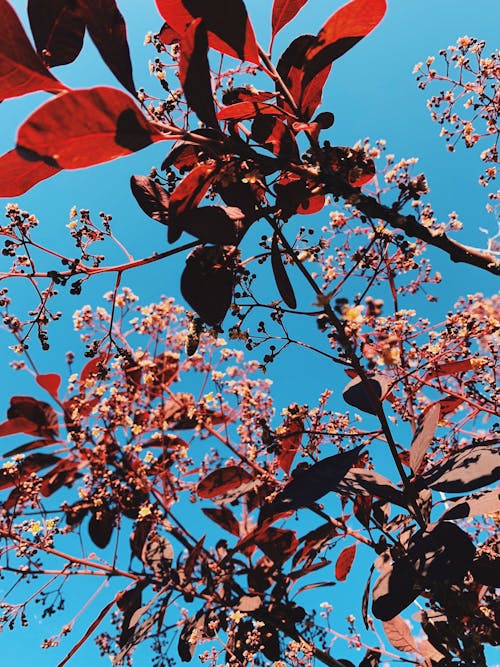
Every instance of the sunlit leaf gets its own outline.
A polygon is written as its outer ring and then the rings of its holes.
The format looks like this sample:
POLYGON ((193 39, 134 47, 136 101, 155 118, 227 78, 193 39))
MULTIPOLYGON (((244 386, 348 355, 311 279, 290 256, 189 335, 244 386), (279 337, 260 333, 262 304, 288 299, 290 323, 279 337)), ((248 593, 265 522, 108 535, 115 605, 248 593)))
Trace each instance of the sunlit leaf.
POLYGON ((38 374, 35 379, 37 383, 49 393, 54 399, 58 400, 58 391, 61 384, 62 379, 60 375, 53 373, 47 374, 38 374))
POLYGON ((222 468, 218 468, 210 473, 198 484, 197 493, 200 498, 207 499, 223 496, 229 492, 233 492, 253 482, 253 476, 242 467, 233 465, 222 468))
POLYGON ((433 466, 421 476, 426 485, 435 490, 447 493, 461 493, 471 491, 496 482, 500 477, 500 449, 482 445, 475 445, 465 448, 433 466))
POLYGON ((438 402, 431 407, 429 411, 422 415, 416 432, 412 441, 409 453, 409 460, 412 471, 417 474, 424 456, 429 446, 433 440, 436 429, 440 419, 441 408, 438 402))
POLYGON ((339 555, 335 567, 335 576, 338 581, 345 581, 352 567, 356 553, 357 544, 356 543, 343 549, 339 555))
POLYGON ((401 616, 397 616, 392 619, 387 621, 383 621, 383 627, 387 638, 393 647, 400 651, 412 653, 416 651, 415 641, 412 635, 409 627, 406 621, 401 616))
POLYGON ((302 7, 306 4, 307 0, 274 0, 272 11, 272 37, 274 38, 277 33, 295 17, 302 7))

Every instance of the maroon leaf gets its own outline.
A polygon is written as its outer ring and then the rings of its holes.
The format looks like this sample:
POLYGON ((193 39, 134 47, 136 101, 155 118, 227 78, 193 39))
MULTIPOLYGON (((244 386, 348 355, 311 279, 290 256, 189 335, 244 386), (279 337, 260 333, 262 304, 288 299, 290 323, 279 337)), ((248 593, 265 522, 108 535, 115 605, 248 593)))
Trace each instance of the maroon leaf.
POLYGON ((261 550, 266 555, 277 565, 281 565, 293 555, 297 549, 299 544, 295 531, 288 530, 267 526, 256 531, 253 538, 255 543, 261 550))
POLYGON ((15 468, 5 467, 0 469, 0 489, 8 488, 11 486, 20 484, 31 475, 43 469, 54 465, 60 461, 60 458, 51 454, 37 453, 27 455, 15 468))
POLYGON ((245 86, 232 88, 224 92, 222 96, 222 101, 224 105, 229 105, 247 101, 253 102, 260 101, 266 101, 276 96, 276 93, 257 90, 252 85, 247 85, 245 86))
POLYGON ((278 242, 278 236, 275 231, 273 235, 271 249, 271 262, 274 276, 278 290, 285 304, 290 308, 295 309, 297 305, 296 299, 292 285, 289 279, 284 266, 281 255, 278 242))
POLYGON ((158 35, 158 39, 165 45, 169 45, 180 42, 181 37, 177 31, 176 31, 170 26, 165 22, 162 26, 158 35))
POLYGON ((23 454, 29 451, 53 445, 54 444, 52 440, 38 439, 40 440, 35 440, 16 447, 2 454, 2 458, 7 458, 19 454, 23 454))
POLYGON ((52 373, 47 374, 38 374, 36 377, 36 382, 43 388, 56 400, 58 400, 58 391, 61 384, 62 379, 60 375, 52 373))
POLYGON ((206 246, 197 248, 187 257, 186 265, 181 278, 181 291, 186 300, 204 322, 211 326, 219 326, 224 318, 232 300, 234 281, 234 273, 237 255, 234 249, 229 246, 206 246))
POLYGON ((471 491, 496 482, 500 477, 500 450, 488 446, 474 445, 464 449, 433 466, 422 475, 425 484, 434 490, 449 493, 461 493, 471 491))
POLYGON ((338 484, 358 458, 363 445, 350 450, 324 459, 314 464, 307 469, 294 474, 292 479, 278 495, 273 503, 265 509, 264 516, 297 509, 301 507, 307 507, 329 492, 336 490, 338 484))
POLYGON ((348 383, 343 391, 343 398, 348 404, 358 409, 373 415, 377 414, 378 406, 373 397, 372 392, 378 399, 382 399, 386 392, 388 383, 386 379, 380 375, 374 375, 367 380, 371 390, 370 392, 361 379, 357 376, 348 383))
POLYGON ((291 161, 299 161, 299 153, 296 141, 291 131, 280 119, 270 115, 265 115, 259 114, 255 118, 252 124, 252 138, 263 146, 267 148, 276 155, 284 160, 291 161))
POLYGON ((162 16, 177 33, 183 34, 187 25, 195 18, 202 18, 209 34, 208 36, 209 46, 223 53, 254 63, 259 64, 258 49, 254 33, 242 0, 214 0, 208 4, 205 0, 156 0, 157 8, 162 16))
POLYGON ((345 581, 350 571, 353 564, 356 553, 357 544, 354 544, 343 549, 338 558, 335 567, 335 575, 338 581, 345 581))
POLYGON ((98 510, 94 509, 88 526, 89 535, 91 538, 94 544, 100 548, 105 548, 109 543, 111 539, 114 525, 114 517, 107 507, 103 505, 98 510))
MULTIPOLYGON (((179 358, 177 354, 166 352, 159 355, 153 359, 154 365, 152 369, 154 376, 152 381, 142 388, 150 397, 156 397, 161 396, 170 385, 176 380, 179 369, 179 358)), ((182 409, 182 404, 175 401, 172 404, 175 413, 182 409)))
POLYGON ((130 181, 132 193, 140 207, 148 216, 166 226, 168 222, 169 196, 166 190, 158 183, 149 177, 132 175, 130 181))
POLYGON ((39 160, 37 155, 25 150, 19 148, 13 149, 0 157, 0 197, 15 197, 23 194, 40 182, 58 173, 61 169, 57 166, 39 160))
POLYGON ((7 0, 0 0, 0 15, 2 19, 2 35, 0 41, 0 100, 19 96, 41 90, 55 93, 67 90, 66 86, 55 78, 46 68, 34 50, 15 12, 7 0))
POLYGON ((274 39, 275 35, 296 16, 302 7, 306 4, 307 0, 274 0, 272 11, 272 39, 274 39))
POLYGON ((203 536, 196 544, 191 550, 187 559, 184 565, 184 574, 187 580, 191 579, 194 569, 203 550, 205 536, 203 536))
POLYGON ((433 440, 436 429, 439 422, 441 409, 439 403, 435 403, 430 410, 421 416, 419 425, 412 442, 409 453, 409 460, 410 466, 414 474, 418 473, 424 456, 429 446, 433 440))
POLYGON ((115 0, 79 0, 84 3, 87 28, 90 36, 104 61, 121 84, 131 93, 135 96, 136 90, 132 73, 132 67, 127 39, 126 25, 122 15, 117 6, 115 0))
MULTIPOLYGON (((309 48, 316 43, 317 39, 314 35, 305 34, 293 40, 283 53, 278 62, 277 68, 278 72, 290 91, 292 97, 297 105, 300 105, 301 95, 301 84, 303 75, 304 59, 309 48)), ((315 108, 308 114, 303 106, 301 109, 304 120, 309 120, 314 112, 315 108)), ((285 108, 289 111, 293 111, 289 105, 285 104, 285 108)))
POLYGON ((48 497, 64 485, 70 485, 76 478, 80 466, 75 461, 67 460, 63 460, 56 465, 53 469, 42 478, 42 483, 40 489, 41 494, 45 497, 48 497))
POLYGON ((297 416, 289 415, 286 419, 282 427, 282 432, 279 441, 279 453, 277 457, 280 468, 288 475, 296 454, 300 447, 304 429, 304 422, 303 418, 297 416))
POLYGON ((181 54, 179 64, 179 77, 188 104, 202 122, 211 127, 218 127, 214 106, 210 72, 207 54, 208 48, 207 34, 201 18, 192 21, 184 33, 181 40, 181 54))
MULTIPOLYGON (((10 406, 7 412, 7 416, 9 421, 21 418, 34 424, 34 429, 28 432, 48 438, 54 438, 59 432, 57 415, 53 409, 49 404, 28 396, 13 396, 10 401, 10 406)), ((19 432, 27 432, 25 431, 16 431, 19 432)))
POLYGON ((383 621, 383 627, 387 638, 393 647, 400 651, 412 653, 417 651, 415 642, 408 625, 401 616, 397 616, 392 619, 387 621, 383 621))
POLYGON ((233 465, 217 469, 212 472, 199 483, 197 489, 197 493, 200 498, 207 499, 217 498, 242 489, 246 490, 249 484, 253 485, 254 481, 252 476, 242 467, 233 465))
POLYGON ((381 658, 381 655, 380 651, 368 649, 363 659, 359 665, 359 667, 379 667, 381 658))
POLYGON ((240 535, 240 529, 239 524, 233 513, 229 508, 224 506, 220 508, 202 508, 203 513, 220 526, 229 532, 239 537, 240 535))
POLYGON ((367 155, 363 149, 357 149, 346 146, 333 146, 325 150, 328 161, 333 170, 336 172, 353 187, 360 187, 372 180, 376 172, 375 165, 373 159, 367 155))
POLYGON ((240 242, 246 230, 242 211, 233 207, 206 206, 192 209, 181 215, 177 216, 176 223, 185 231, 194 236, 204 243, 208 243, 225 246, 236 245, 240 242))
POLYGON ((319 211, 324 207, 325 198, 323 194, 314 194, 312 191, 314 187, 314 183, 309 179, 305 179, 297 175, 290 172, 283 172, 279 178, 279 182, 275 185, 276 199, 276 203, 281 211, 281 216, 287 219, 296 213, 309 215, 319 211))
POLYGON ((37 50, 46 63, 51 67, 70 63, 74 61, 82 50, 85 30, 84 3, 77 0, 72 2, 67 0, 28 0, 28 15, 31 29, 37 50))

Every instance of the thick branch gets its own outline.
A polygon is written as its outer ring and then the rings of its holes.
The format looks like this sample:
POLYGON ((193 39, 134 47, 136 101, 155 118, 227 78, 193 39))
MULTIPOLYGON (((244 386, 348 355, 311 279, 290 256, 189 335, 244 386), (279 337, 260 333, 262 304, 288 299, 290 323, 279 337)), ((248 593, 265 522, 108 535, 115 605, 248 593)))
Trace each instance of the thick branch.
POLYGON ((444 233, 436 233, 423 225, 412 215, 403 215, 396 210, 380 203, 373 197, 361 193, 359 189, 352 187, 335 176, 326 176, 325 185, 328 192, 347 200, 352 204, 362 213, 368 217, 382 219, 395 229, 401 229, 407 236, 421 239, 423 241, 446 252, 452 261, 458 263, 464 263, 475 266, 496 275, 500 275, 500 259, 490 252, 476 249, 462 244, 450 238, 444 233))

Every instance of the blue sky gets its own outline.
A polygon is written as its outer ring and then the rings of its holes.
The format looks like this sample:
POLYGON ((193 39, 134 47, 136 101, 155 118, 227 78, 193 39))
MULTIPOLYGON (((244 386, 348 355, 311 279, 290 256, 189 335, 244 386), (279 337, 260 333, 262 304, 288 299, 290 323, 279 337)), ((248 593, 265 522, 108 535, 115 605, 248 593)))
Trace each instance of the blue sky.
MULTIPOLYGON (((421 0, 417 3, 406 0, 389 0, 388 12, 382 24, 335 65, 324 93, 324 108, 335 112, 336 122, 328 138, 337 145, 351 145, 365 137, 386 139, 389 152, 399 157, 419 156, 419 169, 426 174, 431 190, 430 199, 439 220, 446 220, 449 212, 456 211, 464 226, 460 241, 477 247, 485 246, 486 238, 479 227, 494 231, 494 218, 486 213, 484 190, 476 183, 481 167, 477 151, 460 150, 450 155, 439 137, 439 127, 430 120, 425 104, 428 94, 417 89, 412 71, 414 64, 437 52, 465 34, 486 40, 491 49, 497 47, 500 5, 490 0, 476 0, 472 8, 469 0, 421 0)), ((23 208, 38 215, 46 246, 61 246, 70 207, 89 208, 95 215, 102 210, 113 215, 115 233, 137 258, 166 248, 165 229, 145 216, 137 207, 128 186, 130 174, 147 174, 152 165, 160 165, 168 146, 160 143, 126 159, 85 170, 62 173, 15 200, 23 208)), ((290 352, 271 367, 276 405, 312 401, 331 381, 322 362, 290 352), (297 382, 299 371, 307 362, 308 376, 297 382)), ((125 0, 118 3, 127 22, 136 85, 155 90, 155 82, 149 79, 147 61, 156 54, 142 44, 145 32, 158 30, 162 22, 152 2, 125 0)), ((71 331, 70 313, 85 303, 97 304, 102 294, 113 287, 109 276, 92 283, 79 298, 65 297, 60 301, 68 316, 52 328, 52 348, 49 353, 33 352, 42 372, 64 372, 64 352, 71 346, 77 353, 77 338, 71 331)), ((481 271, 448 263, 431 251, 445 278, 437 291, 439 303, 428 306, 428 317, 437 318, 448 311, 460 294, 482 291, 487 295, 499 289, 494 278, 481 271)), ((69 647, 72 636, 62 649, 42 653, 38 647, 41 638, 50 634, 47 622, 42 629, 36 620, 27 634, 3 633, 3 666, 14 667, 21 660, 35 660, 40 667, 53 666, 69 647)), ((144 268, 128 275, 125 281, 146 302, 155 300, 163 293, 181 299, 178 286, 181 261, 144 268)), ((54 70, 57 76, 74 88, 103 84, 118 86, 87 37, 84 50, 75 64, 54 70)), ((311 0, 294 22, 275 39, 275 57, 298 34, 317 31, 329 14, 343 3, 311 0)), ((0 153, 14 146, 16 127, 47 95, 37 94, 5 102, 0 105, 0 153)), ((0 391, 0 415, 4 414, 12 393, 37 395, 28 377, 5 370, 11 358, 5 347, 11 342, 0 332, 0 357, 5 380, 0 391)), ((258 38, 266 46, 269 40, 271 2, 247 0, 258 38)), ((70 663, 78 666, 89 660, 97 663, 96 650, 90 645, 70 663)), ((29 307, 34 296, 10 285, 19 305, 29 307)), ((25 20, 25 2, 16 0, 11 3, 25 20)), ((343 619, 350 606, 339 600, 339 617, 343 619)), ((362 588, 366 574, 363 570, 354 588, 362 588)), ((83 623, 73 637, 77 638, 84 630, 83 623)), ((87 591, 74 591, 76 600, 87 591)), ((334 590, 335 604, 340 593, 339 587, 334 590)), ((346 587, 345 594, 359 594, 346 587)))

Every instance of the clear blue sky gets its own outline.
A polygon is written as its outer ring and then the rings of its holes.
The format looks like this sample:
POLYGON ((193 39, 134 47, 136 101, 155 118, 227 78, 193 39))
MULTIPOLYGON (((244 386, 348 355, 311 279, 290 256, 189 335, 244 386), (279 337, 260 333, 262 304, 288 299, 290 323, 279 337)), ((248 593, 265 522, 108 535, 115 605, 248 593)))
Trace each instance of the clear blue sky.
MULTIPOLYGON (((438 218, 444 221, 453 209, 465 225, 459 240, 474 246, 485 246, 486 238, 479 227, 494 231, 494 219, 484 211, 484 191, 476 184, 481 165, 476 151, 449 154, 439 136, 439 127, 431 122, 425 104, 427 93, 418 90, 412 72, 413 66, 466 34, 486 40, 490 48, 498 47, 498 27, 500 23, 500 3, 488 0, 442 0, 389 0, 388 14, 381 25, 334 66, 324 97, 324 108, 334 111, 337 120, 330 137, 333 144, 350 145, 365 137, 387 139, 388 151, 399 157, 417 156, 431 188, 431 200, 438 218)), ((147 174, 151 166, 161 164, 167 146, 161 143, 126 159, 85 170, 62 173, 17 199, 20 206, 39 216, 46 245, 58 247, 72 206, 90 209, 95 215, 102 210, 113 215, 115 232, 137 258, 166 248, 164 228, 146 217, 135 204, 128 186, 130 174, 147 174)), ((330 382, 323 362, 291 353, 272 366, 276 406, 312 401, 330 382), (305 362, 309 371, 307 381, 294 382, 298 377, 289 369, 302 367, 305 362)), ((155 89, 149 78, 147 63, 155 51, 142 45, 145 32, 158 30, 162 22, 152 1, 123 0, 118 3, 127 21, 136 85, 155 89)), ((36 619, 26 634, 5 632, 2 638, 2 667, 11 667, 31 659, 41 667, 53 667, 85 627, 83 623, 62 648, 43 652, 38 648, 41 638, 51 634, 46 621, 42 627, 36 619)), ((70 313, 85 303, 97 304, 101 294, 113 287, 109 277, 91 285, 80 298, 62 299, 62 311, 67 303, 65 319, 52 328, 52 348, 49 354, 35 353, 42 372, 64 371, 64 352, 70 347, 77 351, 77 337, 71 333, 70 313)), ((446 267, 437 305, 429 305, 428 315, 434 319, 451 308, 458 295, 480 291, 490 294, 498 289, 497 281, 478 270, 439 263, 446 267)), ((125 279, 144 302, 154 301, 163 293, 179 297, 179 261, 141 269, 125 279)), ((73 88, 105 84, 118 86, 87 37, 84 51, 75 64, 54 70, 57 76, 73 88)), ((14 146, 16 127, 47 95, 37 94, 5 102, 0 105, 0 153, 14 146)), ((276 55, 298 34, 317 31, 329 14, 343 3, 309 0, 308 6, 277 40, 274 49, 276 55)), ((28 377, 5 370, 11 358, 5 347, 12 342, 0 331, 0 356, 4 381, 0 392, 0 421, 13 393, 38 395, 28 377)), ((261 43, 268 44, 271 2, 248 0, 247 5, 261 43)), ((91 643, 69 665, 98 664, 97 652, 91 643)), ((333 591, 341 620, 352 606, 339 600, 340 588, 333 591)), ((366 576, 363 567, 354 591, 347 586, 343 592, 358 597, 366 576)), ((12 3, 24 21, 26 2, 16 0, 12 3)), ((17 294, 18 304, 32 304, 33 295, 17 294)), ((75 599, 85 597, 86 591, 75 591, 75 599)), ((85 617, 90 621, 95 611, 85 617)))

